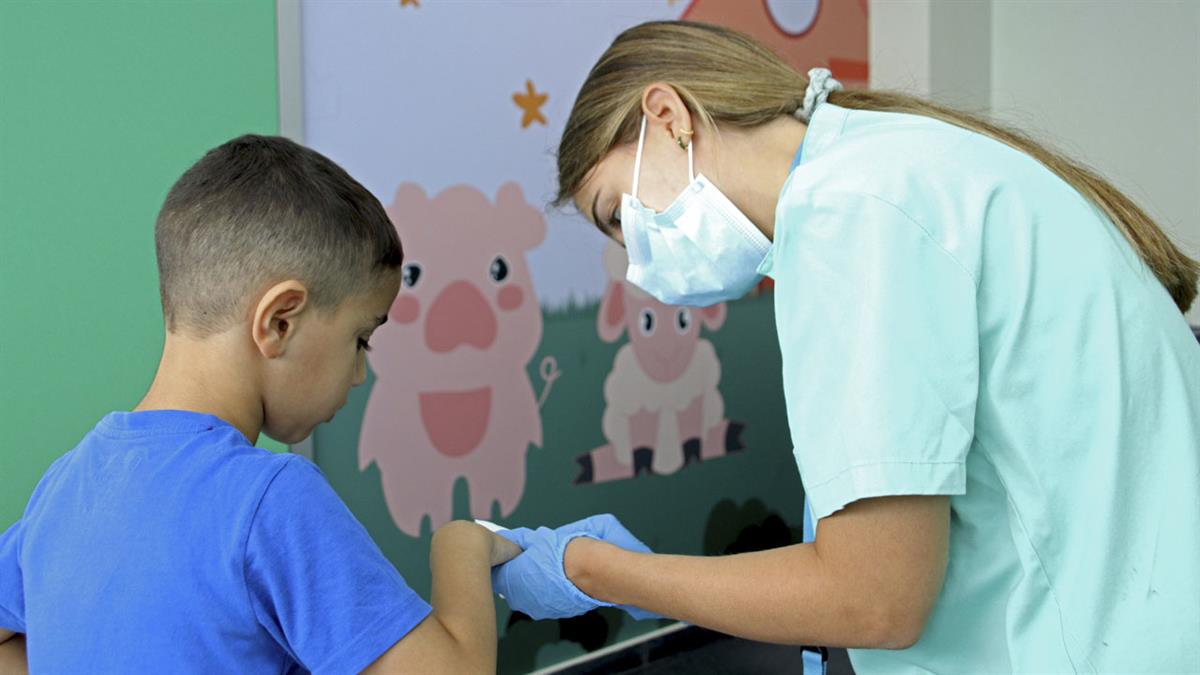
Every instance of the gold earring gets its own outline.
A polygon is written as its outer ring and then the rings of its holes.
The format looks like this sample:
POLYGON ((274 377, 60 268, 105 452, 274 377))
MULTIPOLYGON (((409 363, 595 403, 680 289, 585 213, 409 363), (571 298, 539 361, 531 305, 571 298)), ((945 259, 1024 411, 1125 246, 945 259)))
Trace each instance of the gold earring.
POLYGON ((680 130, 680 136, 676 137, 676 140, 681 149, 687 150, 688 146, 684 141, 684 136, 690 137, 694 134, 694 130, 680 130))

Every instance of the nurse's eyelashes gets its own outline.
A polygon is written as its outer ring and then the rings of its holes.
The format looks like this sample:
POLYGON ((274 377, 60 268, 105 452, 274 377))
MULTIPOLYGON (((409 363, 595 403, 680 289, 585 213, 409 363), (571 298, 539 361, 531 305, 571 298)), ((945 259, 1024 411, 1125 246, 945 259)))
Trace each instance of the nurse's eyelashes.
POLYGON ((607 226, 610 231, 614 230, 618 230, 621 228, 620 209, 615 206, 612 210, 607 223, 607 226))

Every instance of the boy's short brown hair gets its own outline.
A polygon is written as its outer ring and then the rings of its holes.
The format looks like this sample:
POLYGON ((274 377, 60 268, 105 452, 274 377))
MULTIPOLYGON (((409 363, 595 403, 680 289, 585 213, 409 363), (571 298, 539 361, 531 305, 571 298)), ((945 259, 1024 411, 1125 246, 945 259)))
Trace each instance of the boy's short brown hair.
POLYGON ((157 218, 155 236, 162 305, 167 329, 202 337, 222 331, 237 323, 248 299, 271 283, 294 278, 306 283, 314 306, 330 309, 350 295, 369 289, 381 271, 401 267, 403 254, 399 238, 380 202, 348 173, 324 155, 283 138, 245 134, 210 151, 182 175, 169 192, 157 218))

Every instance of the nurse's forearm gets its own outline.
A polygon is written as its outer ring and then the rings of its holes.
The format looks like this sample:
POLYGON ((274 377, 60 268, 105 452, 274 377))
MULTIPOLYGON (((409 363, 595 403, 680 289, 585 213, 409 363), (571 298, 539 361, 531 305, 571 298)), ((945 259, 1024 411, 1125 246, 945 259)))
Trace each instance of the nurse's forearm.
POLYGON ((720 557, 699 557, 632 553, 593 539, 578 539, 571 543, 564 563, 569 577, 585 593, 611 603, 634 606, 725 633, 759 641, 779 643, 872 648, 896 647, 890 641, 885 617, 877 616, 876 608, 855 605, 853 596, 823 569, 812 545, 802 544, 767 551, 720 557))
POLYGON ((819 523, 816 542, 759 552, 719 557, 700 557, 633 553, 591 538, 574 539, 567 549, 563 564, 568 576, 585 593, 614 604, 631 605, 726 633, 768 642, 866 648, 906 648, 918 640, 942 586, 948 546, 949 506, 945 497, 891 497, 859 501, 819 523))

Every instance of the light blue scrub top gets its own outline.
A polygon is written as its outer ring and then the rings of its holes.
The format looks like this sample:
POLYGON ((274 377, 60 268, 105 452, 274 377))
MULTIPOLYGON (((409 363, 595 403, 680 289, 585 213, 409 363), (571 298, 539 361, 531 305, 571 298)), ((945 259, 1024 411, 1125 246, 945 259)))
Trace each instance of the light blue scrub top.
MULTIPOLYGON (((802 675, 826 675, 826 655, 819 651, 820 647, 805 647, 802 653, 802 675)), ((802 528, 802 542, 809 543, 815 541, 815 524, 810 501, 806 495, 804 500, 802 528)), ((793 171, 800 163, 803 155, 804 145, 802 141, 793 161, 791 168, 793 171)))
POLYGON ((905 651, 850 650, 858 675, 874 673, 1196 672, 1200 662, 1200 347, 1164 288, 1102 213, 1042 165, 1021 152, 972 132, 921 116, 849 110, 826 104, 817 109, 807 132, 801 164, 788 177, 777 208, 774 246, 760 271, 773 277, 785 391, 796 461, 816 519, 827 517, 857 499, 891 495, 949 495, 952 512, 949 557, 943 589, 919 642, 905 651))

